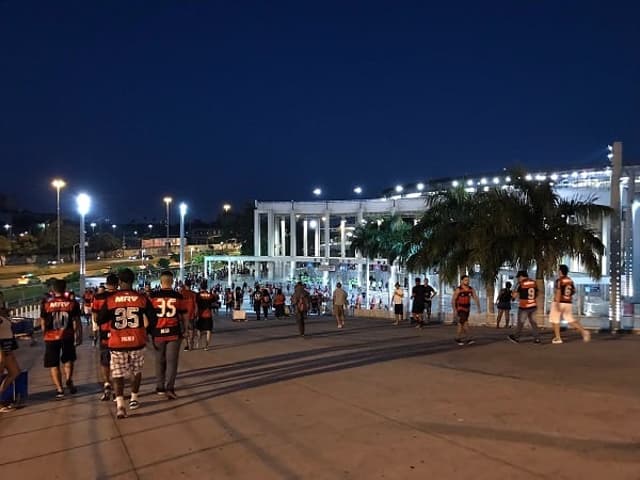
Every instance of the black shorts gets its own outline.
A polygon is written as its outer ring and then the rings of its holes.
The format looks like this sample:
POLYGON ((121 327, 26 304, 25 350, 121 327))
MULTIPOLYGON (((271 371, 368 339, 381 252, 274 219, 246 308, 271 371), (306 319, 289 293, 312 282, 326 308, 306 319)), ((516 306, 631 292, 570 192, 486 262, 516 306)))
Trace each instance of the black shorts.
POLYGON ((107 348, 101 347, 100 350, 100 365, 104 367, 110 367, 111 351, 107 348))
POLYGON ((412 306, 412 308, 411 312, 415 314, 423 314, 425 309, 425 307, 424 303, 418 303, 414 302, 412 306))
POLYGON ((457 310, 457 314, 459 322, 459 323, 463 324, 467 322, 469 318, 470 312, 469 310, 457 310))
POLYGON ((58 367, 62 361, 62 363, 74 362, 76 359, 76 355, 75 342, 73 338, 69 338, 65 339, 52 341, 46 341, 45 344, 44 367, 49 368, 58 367))
POLYGON ((15 338, 9 338, 7 339, 0 339, 0 351, 7 353, 15 350, 19 347, 15 338))
POLYGON ((403 304, 394 304, 394 311, 395 315, 402 315, 403 313, 403 304))
POLYGON ((212 331, 213 329, 213 319, 211 318, 199 318, 196 322, 196 328, 200 331, 212 331))

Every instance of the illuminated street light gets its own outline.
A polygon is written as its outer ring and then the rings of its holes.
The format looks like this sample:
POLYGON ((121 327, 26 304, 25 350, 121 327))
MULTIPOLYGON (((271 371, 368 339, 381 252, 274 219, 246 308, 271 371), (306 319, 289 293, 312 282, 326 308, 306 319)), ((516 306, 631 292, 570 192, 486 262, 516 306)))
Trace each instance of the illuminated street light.
POLYGON ((91 222, 90 225, 92 229, 92 234, 95 233, 95 227, 98 225, 94 222, 91 222))
POLYGON ((452 185, 453 187, 457 187, 459 186, 459 182, 457 180, 453 180, 455 181, 452 181, 452 185))
POLYGON ((170 211, 169 207, 171 202, 172 202, 172 198, 167 196, 163 198, 163 200, 166 205, 166 239, 167 249, 170 247, 168 247, 170 240, 169 241, 170 236, 170 228, 169 224, 170 216, 170 211))
POLYGON ((182 283, 184 280, 184 258, 185 238, 184 219, 187 212, 187 206, 184 202, 179 205, 180 219, 180 247, 179 251, 180 261, 180 268, 179 279, 182 283))
POLYGON ((66 181, 57 178, 52 181, 52 186, 56 189, 57 195, 56 193, 57 217, 57 260, 59 264, 61 260, 60 249, 61 244, 60 237, 61 226, 60 225, 61 220, 60 215, 60 190, 66 186, 66 181))
POLYGON ((80 276, 79 280, 80 296, 84 295, 85 289, 86 263, 86 257, 85 226, 85 216, 89 211, 91 204, 91 199, 87 194, 81 193, 76 198, 77 210, 80 215, 80 270, 79 272, 80 276))
POLYGON ((401 185, 396 185, 395 190, 397 193, 401 193, 403 190, 403 186, 401 185))
POLYGON ((423 183, 418 183, 416 187, 418 191, 420 191, 424 190, 424 186, 425 187, 423 183))
POLYGON ((231 207, 231 205, 227 203, 223 205, 223 209, 225 213, 228 213, 230 211, 231 207))
POLYGON ((357 194, 361 194, 362 192, 362 188, 360 186, 356 186, 353 190, 353 192, 357 194))
POLYGON ((312 220, 309 222, 309 226, 311 229, 315 229, 317 226, 317 222, 316 220, 312 220))
POLYGON ((322 190, 320 188, 316 188, 313 190, 313 194, 316 196, 320 196, 322 194, 322 190))
POLYGON ((493 183, 495 184, 499 184, 500 180, 499 181, 499 177, 494 177, 493 179, 493 183))

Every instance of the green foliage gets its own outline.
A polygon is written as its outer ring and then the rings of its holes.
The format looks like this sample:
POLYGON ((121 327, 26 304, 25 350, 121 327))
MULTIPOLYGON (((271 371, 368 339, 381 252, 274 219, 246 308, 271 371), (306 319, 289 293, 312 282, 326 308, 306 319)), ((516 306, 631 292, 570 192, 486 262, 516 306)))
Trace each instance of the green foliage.
POLYGON ((394 216, 372 221, 357 227, 354 232, 351 244, 351 254, 353 255, 357 249, 362 255, 369 259, 380 258, 386 258, 392 263, 397 259, 403 261, 404 247, 411 230, 411 225, 400 216, 394 216))
POLYGON ((157 267, 161 269, 165 269, 169 268, 170 262, 170 260, 166 258, 160 258, 157 262, 157 267))

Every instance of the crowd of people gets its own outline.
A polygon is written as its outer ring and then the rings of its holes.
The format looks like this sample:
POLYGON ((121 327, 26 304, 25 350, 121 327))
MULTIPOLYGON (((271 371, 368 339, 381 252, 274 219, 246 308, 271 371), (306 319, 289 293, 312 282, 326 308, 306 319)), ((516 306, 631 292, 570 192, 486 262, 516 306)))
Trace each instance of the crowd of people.
MULTIPOLYGON (((305 337, 305 321, 313 307, 313 298, 317 293, 299 282, 287 294, 272 285, 228 288, 222 292, 219 284, 209 290, 207 281, 202 280, 196 292, 191 278, 178 285, 171 270, 162 271, 158 288, 134 288, 134 273, 128 268, 117 274, 109 274, 104 284, 94 291, 89 289, 83 297, 83 311, 74 295, 66 290, 66 281, 58 279, 53 281, 51 290, 42 302, 39 319, 45 347, 43 364, 49 371, 57 399, 78 392, 73 380, 76 347, 83 342, 83 312, 92 329, 91 337, 99 351, 98 359, 103 388, 100 401, 116 400, 116 418, 124 418, 140 406, 139 393, 147 345, 151 346, 154 353, 156 383, 155 392, 171 400, 178 398, 175 388, 180 352, 201 348, 208 350, 211 345, 214 320, 223 299, 228 312, 242 308, 245 291, 249 294, 257 319, 267 319, 272 308, 276 318, 284 317, 288 309, 295 317, 299 335, 305 337), (125 380, 131 378, 131 392, 127 405, 124 396, 125 380)), ((514 289, 508 281, 497 297, 498 316, 496 322, 498 328, 503 317, 509 327, 512 299, 518 302, 517 324, 513 334, 507 335, 510 341, 519 344, 525 322, 530 324, 534 343, 542 343, 535 318, 538 290, 535 281, 522 269, 517 274, 514 289)), ((572 314, 572 304, 576 289, 565 265, 560 265, 555 285, 550 320, 554 330, 553 344, 561 344, 560 323, 562 318, 580 332, 585 343, 590 340, 590 334, 572 314)), ((469 277, 464 275, 453 293, 451 301, 456 320, 455 342, 459 345, 469 345, 475 342, 469 331, 469 317, 473 301, 480 313, 480 303, 476 292, 469 284, 469 277)), ((5 392, 20 372, 15 353, 17 343, 11 331, 10 313, 0 293, 0 372, 7 371, 0 384, 0 395, 5 392)), ((417 277, 411 292, 411 319, 421 330, 431 318, 431 302, 438 292, 426 282, 417 277)), ((349 305, 349 296, 338 282, 330 297, 338 330, 345 327, 345 312, 349 305)), ((394 306, 394 326, 404 320, 404 290, 397 283, 391 300, 394 306)), ((4 402, 1 409, 11 409, 11 402, 4 402)))

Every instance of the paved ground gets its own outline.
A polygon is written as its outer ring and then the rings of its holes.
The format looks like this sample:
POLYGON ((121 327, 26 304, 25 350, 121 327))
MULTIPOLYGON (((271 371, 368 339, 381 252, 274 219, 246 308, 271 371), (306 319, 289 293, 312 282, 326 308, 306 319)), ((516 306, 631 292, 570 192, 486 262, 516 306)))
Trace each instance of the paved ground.
POLYGON ((0 415, 0 479, 149 479, 182 478, 213 479, 540 479, 640 479, 640 336, 596 335, 588 345, 569 334, 569 342, 558 346, 547 343, 514 345, 504 340, 504 330, 476 328, 478 344, 460 348, 452 342, 453 327, 438 325, 419 331, 407 326, 393 327, 383 320, 351 319, 343 331, 336 330, 330 318, 312 319, 308 338, 298 338, 292 321, 250 322, 236 325, 227 320, 218 321, 214 350, 183 353, 179 378, 179 401, 169 401, 153 394, 152 361, 148 361, 141 408, 124 420, 116 421, 112 404, 97 401, 96 370, 90 345, 81 347, 76 379, 81 391, 72 399, 53 401, 47 373, 41 366, 41 347, 20 349, 22 364, 31 367, 31 398, 26 408, 0 415))

